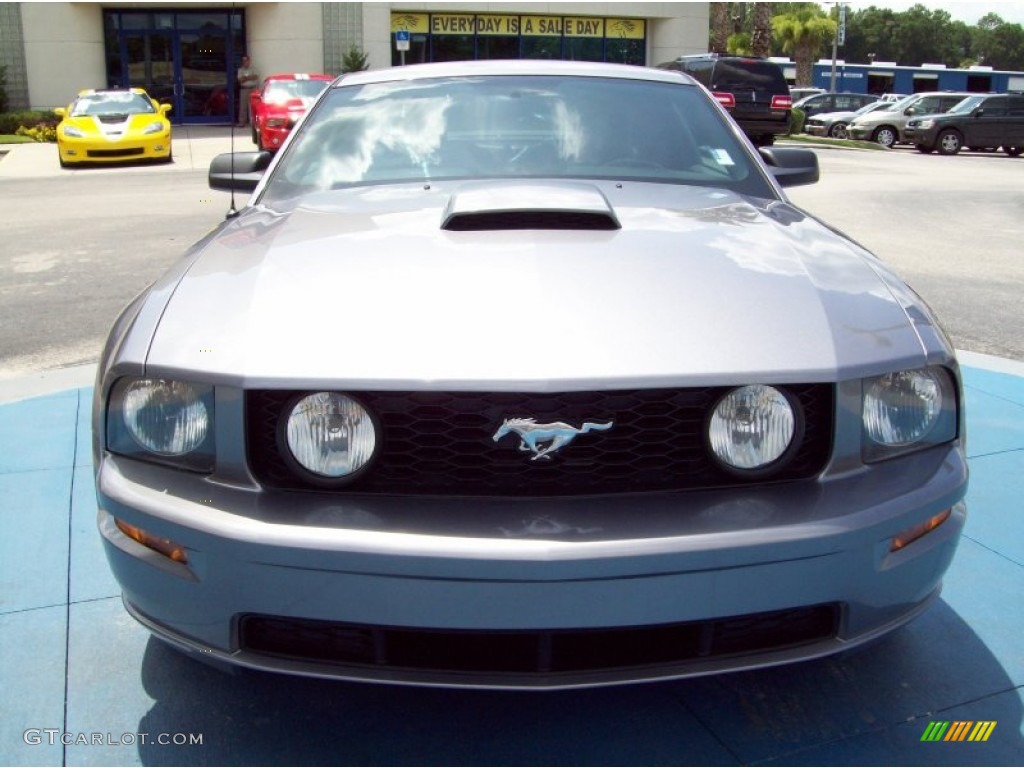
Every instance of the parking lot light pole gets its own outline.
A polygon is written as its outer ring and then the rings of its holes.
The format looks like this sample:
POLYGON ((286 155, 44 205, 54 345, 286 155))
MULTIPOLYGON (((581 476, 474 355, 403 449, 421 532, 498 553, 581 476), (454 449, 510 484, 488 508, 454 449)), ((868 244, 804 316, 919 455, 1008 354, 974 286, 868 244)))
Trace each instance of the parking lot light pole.
POLYGON ((845 15, 846 7, 844 3, 836 2, 837 12, 837 25, 836 32, 833 39, 831 75, 831 81, 829 91, 834 93, 836 91, 837 61, 838 45, 845 42, 845 15))

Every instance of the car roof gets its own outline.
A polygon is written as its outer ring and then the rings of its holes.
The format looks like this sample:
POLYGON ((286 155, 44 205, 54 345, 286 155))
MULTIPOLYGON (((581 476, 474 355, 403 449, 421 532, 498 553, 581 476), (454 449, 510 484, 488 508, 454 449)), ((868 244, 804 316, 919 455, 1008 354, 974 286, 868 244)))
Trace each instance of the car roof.
POLYGON ((481 60, 420 64, 349 73, 343 75, 336 81, 336 85, 366 84, 424 79, 428 78, 491 75, 511 75, 601 77, 696 85, 696 81, 682 72, 629 65, 592 62, 520 59, 522 60, 481 60))

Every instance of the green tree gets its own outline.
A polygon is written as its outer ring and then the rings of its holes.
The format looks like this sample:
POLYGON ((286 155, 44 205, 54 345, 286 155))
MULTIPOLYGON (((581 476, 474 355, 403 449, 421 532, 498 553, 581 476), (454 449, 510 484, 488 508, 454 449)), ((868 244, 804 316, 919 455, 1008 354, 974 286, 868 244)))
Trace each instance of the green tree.
POLYGON ((355 72, 369 69, 368 54, 363 51, 356 45, 352 45, 343 56, 342 63, 342 73, 355 72))
POLYGON ((772 40, 772 4, 767 2, 754 2, 753 25, 750 47, 751 53, 755 56, 767 57, 771 54, 772 40))
POLYGON ((814 63, 820 55, 826 44, 832 42, 837 30, 837 23, 826 16, 817 5, 810 8, 801 8, 772 17, 772 26, 775 39, 781 45, 782 51, 792 56, 796 66, 796 86, 808 86, 812 84, 814 63))
POLYGON ((989 13, 981 18, 972 32, 972 48, 971 53, 977 63, 991 66, 995 69, 1014 70, 1024 69, 1024 27, 1018 24, 1010 24, 994 13, 989 13))
POLYGON ((728 40, 732 30, 732 23, 730 11, 730 3, 722 2, 711 2, 710 7, 710 32, 709 51, 715 53, 726 53, 728 49, 728 40))

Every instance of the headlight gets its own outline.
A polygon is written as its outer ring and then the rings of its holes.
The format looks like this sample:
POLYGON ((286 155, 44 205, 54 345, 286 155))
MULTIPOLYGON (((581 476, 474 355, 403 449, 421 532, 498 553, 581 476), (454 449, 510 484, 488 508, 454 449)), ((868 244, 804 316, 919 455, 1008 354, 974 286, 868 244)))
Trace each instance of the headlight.
POLYGON ((709 441, 715 456, 727 466, 737 470, 760 470, 779 460, 791 445, 797 430, 797 419, 792 405, 785 395, 773 387, 761 385, 750 385, 733 390, 722 398, 715 407, 708 428, 709 441))
POLYGON ((63 132, 66 137, 73 138, 83 138, 85 135, 84 131, 74 126, 69 125, 63 127, 63 132))
POLYGON ((289 122, 287 118, 279 117, 273 117, 267 119, 266 124, 268 128, 277 128, 286 127, 289 122))
POLYGON ((864 457, 866 461, 878 460, 952 440, 957 433, 957 414, 956 391, 950 375, 945 369, 928 368, 896 372, 866 380, 864 386, 862 417, 864 436, 864 457))
POLYGON ((126 427, 133 438, 145 449, 164 456, 179 456, 190 452, 203 442, 209 429, 209 415, 196 387, 189 383, 155 379, 143 379, 130 384, 124 393, 123 412, 126 427))
POLYGON ((162 123, 156 122, 158 123, 151 123, 142 130, 142 134, 145 135, 153 134, 162 132, 166 128, 162 123))
POLYGON ((373 456, 376 446, 376 428, 370 415, 362 405, 346 395, 330 392, 319 392, 302 397, 291 408, 284 425, 284 435, 289 454, 303 469, 324 480, 336 480, 349 477, 365 467, 373 456))
POLYGON ((931 119, 925 119, 915 123, 915 127, 926 130, 932 128, 936 122, 931 119))
POLYGON ((213 387, 180 381, 154 378, 120 380, 112 390, 108 411, 107 444, 112 452, 209 472, 213 465, 213 387))

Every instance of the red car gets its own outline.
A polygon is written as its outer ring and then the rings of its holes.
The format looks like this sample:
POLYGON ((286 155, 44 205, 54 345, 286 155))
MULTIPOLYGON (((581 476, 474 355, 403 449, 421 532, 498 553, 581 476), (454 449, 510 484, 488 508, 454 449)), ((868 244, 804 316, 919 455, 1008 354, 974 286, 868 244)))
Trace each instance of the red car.
POLYGON ((334 78, 324 74, 276 74, 267 77, 263 82, 262 87, 250 95, 250 110, 253 142, 262 150, 276 151, 282 144, 293 126, 305 113, 309 107, 334 78))

